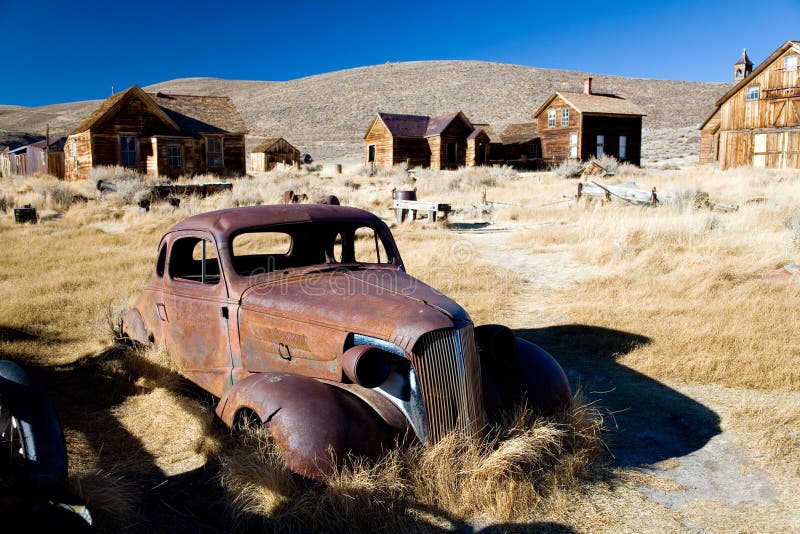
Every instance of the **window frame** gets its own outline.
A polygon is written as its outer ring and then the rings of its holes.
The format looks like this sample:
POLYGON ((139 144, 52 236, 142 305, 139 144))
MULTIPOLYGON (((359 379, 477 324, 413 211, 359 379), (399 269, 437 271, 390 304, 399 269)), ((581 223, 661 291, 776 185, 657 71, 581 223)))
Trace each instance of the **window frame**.
POLYGON ((570 134, 569 141, 569 157, 572 159, 578 158, 578 133, 574 132, 570 134))
POLYGON ((791 72, 796 72, 798 69, 798 55, 787 55, 784 59, 784 71, 791 72), (790 66, 790 60, 792 60, 793 65, 790 66))
POLYGON ((208 168, 219 169, 224 168, 224 143, 223 141, 224 137, 220 135, 206 135, 206 163, 208 168), (211 151, 211 141, 219 141, 219 151, 211 151), (219 155, 219 165, 212 163, 212 153, 216 156, 217 152, 219 155))
POLYGON ((758 101, 760 97, 760 85, 752 85, 748 86, 746 94, 746 101, 750 102, 753 101, 758 101))
POLYGON ((561 118, 561 126, 564 127, 569 126, 569 108, 564 108, 562 109, 561 118))
POLYGON ((598 134, 596 137, 596 156, 599 157, 603 156, 605 153, 605 138, 604 134, 598 134))
POLYGON ((621 160, 627 159, 627 135, 620 135, 619 138, 618 159, 621 160))
POLYGON ((168 167, 175 168, 183 168, 183 148, 181 144, 176 143, 172 143, 167 145, 167 163, 168 167), (173 159, 174 160, 172 152, 173 149, 177 149, 177 163, 174 163, 173 159))
POLYGON ((196 287, 206 287, 210 289, 215 289, 220 287, 221 282, 224 286, 224 279, 221 260, 215 241, 210 235, 200 235, 192 233, 175 237, 169 245, 169 251, 165 270, 170 281, 174 283, 185 283, 192 284, 196 287), (181 241, 189 239, 195 240, 195 243, 189 251, 191 256, 197 245, 202 242, 202 257, 200 261, 200 280, 196 280, 182 276, 177 276, 173 269, 176 245, 181 241), (207 257, 206 252, 210 245, 216 261, 218 274, 215 282, 206 282, 207 270, 206 260, 211 258, 207 257))
POLYGON ((121 167, 130 168, 136 168, 138 164, 138 146, 136 134, 129 134, 121 133, 118 138, 119 140, 119 163, 121 167), (133 148, 132 152, 133 158, 133 163, 128 166, 124 160, 123 154, 131 154, 131 150, 124 150, 123 143, 125 139, 131 139, 133 148))
POLYGON ((549 109, 548 112, 547 121, 548 119, 548 128, 554 128, 556 125, 556 109, 549 109))

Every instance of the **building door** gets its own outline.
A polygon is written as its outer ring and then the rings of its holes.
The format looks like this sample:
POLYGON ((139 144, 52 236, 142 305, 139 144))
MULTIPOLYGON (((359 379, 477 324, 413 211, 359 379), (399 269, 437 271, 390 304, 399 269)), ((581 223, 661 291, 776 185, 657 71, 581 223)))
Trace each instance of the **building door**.
POLYGON ((764 168, 766 165, 767 139, 767 134, 754 134, 754 145, 753 166, 757 168, 764 168))
POLYGON ((603 156, 604 152, 604 135, 597 135, 596 140, 596 156, 599 157, 603 156))
POLYGON ((477 146, 477 152, 476 165, 486 165, 486 146, 482 144, 477 146))
POLYGON ((456 161, 457 143, 446 143, 446 162, 448 165, 452 165, 456 164, 457 160, 456 161))
POLYGON ((369 145, 368 148, 368 163, 373 163, 375 162, 376 154, 376 146, 374 145, 369 145))

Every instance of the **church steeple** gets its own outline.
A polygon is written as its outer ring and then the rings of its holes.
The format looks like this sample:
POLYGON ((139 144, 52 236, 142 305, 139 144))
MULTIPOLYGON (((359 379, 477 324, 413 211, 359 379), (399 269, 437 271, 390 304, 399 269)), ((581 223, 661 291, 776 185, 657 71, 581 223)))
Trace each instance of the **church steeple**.
POLYGON ((747 55, 745 48, 743 51, 739 59, 734 65, 734 82, 738 82, 750 75, 753 69, 753 64, 747 55))

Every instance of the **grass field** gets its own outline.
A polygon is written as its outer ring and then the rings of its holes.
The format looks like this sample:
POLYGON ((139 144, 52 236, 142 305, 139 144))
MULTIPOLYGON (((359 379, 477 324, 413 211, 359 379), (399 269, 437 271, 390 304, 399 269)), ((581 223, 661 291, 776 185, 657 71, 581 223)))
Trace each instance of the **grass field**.
MULTIPOLYGON (((340 176, 322 177, 308 171, 280 171, 235 181, 234 191, 205 199, 186 199, 176 211, 162 203, 143 215, 133 203, 142 187, 138 179, 116 175, 121 192, 101 198, 91 183, 71 184, 45 179, 11 179, 0 182, 0 202, 7 210, 0 223, 4 254, 0 264, 0 347, 3 356, 32 366, 51 391, 66 430, 73 484, 89 503, 102 530, 171 531, 196 523, 219 529, 265 527, 289 531, 318 527, 371 530, 382 524, 390 531, 492 525, 562 531, 687 530, 692 526, 713 531, 793 531, 798 527, 797 498, 791 490, 800 480, 800 332, 796 327, 800 283, 776 283, 764 277, 780 266, 800 260, 800 173, 747 170, 720 172, 698 167, 651 171, 622 167, 615 181, 633 181, 679 199, 654 209, 620 203, 572 202, 577 183, 549 173, 516 173, 508 168, 416 173, 415 183, 400 168, 371 177, 356 165, 340 176), (254 429, 243 437, 232 436, 213 416, 213 401, 172 372, 166 353, 124 351, 113 345, 114 318, 148 278, 161 234, 189 214, 223 207, 278 202, 286 188, 316 197, 334 193, 346 204, 370 209, 390 222, 390 189, 417 186, 419 198, 449 202, 460 211, 447 222, 395 225, 393 231, 409 272, 461 302, 477 323, 503 322, 553 352, 585 394, 555 421, 531 420, 530 413, 489 442, 447 441, 436 448, 396 451, 377 466, 357 466, 320 486, 308 487, 289 476, 264 432, 254 429), (766 476, 772 496, 751 500, 729 492, 699 494, 681 477, 691 458, 718 444, 721 436, 744 472, 766 476), (24 203, 37 205, 43 220, 37 225, 16 225, 8 207, 24 203), (677 415, 663 423, 681 429, 678 437, 657 435, 636 449, 630 442, 659 431, 659 411, 677 415), (695 207, 695 195, 703 190, 715 201, 740 207, 726 214, 695 207), (676 506, 650 495, 651 491, 693 497, 676 506), (603 454, 597 431, 604 419, 603 439, 614 456, 603 454), (91 198, 87 203, 71 204, 76 192, 91 198), (483 193, 496 207, 489 211, 481 202, 483 193), (705 435, 696 443, 687 434, 705 435)), ((698 478, 720 476, 733 487, 734 475, 699 470, 698 478)))

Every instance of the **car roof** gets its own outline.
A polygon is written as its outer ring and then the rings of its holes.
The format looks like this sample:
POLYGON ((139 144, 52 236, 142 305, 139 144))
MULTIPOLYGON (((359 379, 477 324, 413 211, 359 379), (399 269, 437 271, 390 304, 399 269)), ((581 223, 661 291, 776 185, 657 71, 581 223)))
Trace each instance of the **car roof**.
POLYGON ((171 228, 170 232, 185 230, 203 230, 211 232, 218 241, 224 241, 226 237, 242 229, 285 224, 312 222, 355 222, 373 225, 382 224, 381 220, 370 212, 354 207, 317 204, 287 204, 285 205, 266 205, 232 208, 203 213, 186 218, 171 228))

